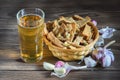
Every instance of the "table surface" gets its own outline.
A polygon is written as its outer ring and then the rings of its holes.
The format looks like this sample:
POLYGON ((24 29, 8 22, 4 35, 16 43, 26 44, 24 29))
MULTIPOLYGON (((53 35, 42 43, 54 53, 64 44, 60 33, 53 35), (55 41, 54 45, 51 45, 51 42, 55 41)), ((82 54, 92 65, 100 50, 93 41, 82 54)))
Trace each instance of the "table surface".
MULTIPOLYGON (((19 51, 19 42, 17 30, 16 14, 20 9, 25 8, 36 8, 34 7, 40 8, 44 10, 46 15, 45 19, 46 21, 55 19, 62 15, 65 16, 70 16, 76 14, 83 16, 90 16, 90 17, 98 22, 98 27, 99 29, 103 27, 108 26, 115 28, 117 30, 112 38, 108 39, 105 40, 105 44, 112 40, 116 40, 116 43, 109 47, 110 48, 111 48, 114 53, 115 57, 115 62, 110 67, 106 68, 89 68, 77 71, 71 71, 66 77, 61 79, 70 80, 118 80, 120 77, 120 51, 120 6, 119 8, 120 1, 118 0, 70 0, 10 0, 0 0, 0 80, 60 80, 60 79, 54 76, 50 76, 50 71, 47 71, 43 69, 42 64, 45 60, 46 61, 54 64, 58 59, 52 56, 51 52, 45 47, 44 48, 44 56, 42 60, 40 62, 32 64, 22 62, 20 58, 19 51)), ((68 63, 73 65, 77 64, 77 61, 73 61, 68 63)))

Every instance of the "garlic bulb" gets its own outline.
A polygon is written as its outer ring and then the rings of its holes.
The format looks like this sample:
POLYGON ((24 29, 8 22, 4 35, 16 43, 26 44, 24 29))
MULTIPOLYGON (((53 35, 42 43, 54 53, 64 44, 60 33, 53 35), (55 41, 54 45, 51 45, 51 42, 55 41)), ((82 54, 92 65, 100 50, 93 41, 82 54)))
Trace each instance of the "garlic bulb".
POLYGON ((100 47, 96 48, 98 49, 93 50, 92 55, 93 58, 99 62, 102 66, 103 67, 109 67, 110 66, 113 61, 114 63, 114 57, 113 52, 109 49, 107 49, 107 47, 116 42, 114 41, 112 41, 110 42, 102 48, 100 47))

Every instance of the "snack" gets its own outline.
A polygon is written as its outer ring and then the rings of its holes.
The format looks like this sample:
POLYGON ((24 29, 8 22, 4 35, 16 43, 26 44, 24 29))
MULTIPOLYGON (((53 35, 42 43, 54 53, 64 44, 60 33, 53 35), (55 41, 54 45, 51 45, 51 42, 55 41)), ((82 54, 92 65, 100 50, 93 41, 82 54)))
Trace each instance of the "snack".
POLYGON ((75 15, 71 17, 64 17, 62 16, 57 19, 53 21, 50 21, 46 23, 46 26, 44 30, 44 40, 46 44, 47 44, 49 48, 52 52, 54 56, 60 58, 58 59, 62 59, 66 61, 76 60, 80 60, 81 58, 85 56, 90 52, 97 40, 99 36, 98 31, 97 29, 91 21, 90 17, 88 17, 88 16, 84 18, 78 15, 75 15))

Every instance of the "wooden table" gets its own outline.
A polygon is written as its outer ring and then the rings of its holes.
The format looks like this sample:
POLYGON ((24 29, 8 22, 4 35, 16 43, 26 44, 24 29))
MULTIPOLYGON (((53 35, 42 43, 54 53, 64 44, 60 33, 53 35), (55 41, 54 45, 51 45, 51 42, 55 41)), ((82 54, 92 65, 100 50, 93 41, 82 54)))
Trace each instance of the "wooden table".
MULTIPOLYGON (((46 15, 46 21, 55 19, 56 18, 62 15, 66 16, 70 16, 76 14, 78 14, 82 16, 89 16, 93 19, 95 19, 98 23, 98 27, 99 29, 103 27, 108 26, 115 28, 117 30, 114 34, 114 35, 111 39, 107 39, 105 40, 105 44, 112 40, 116 40, 116 43, 109 47, 110 48, 111 48, 114 53, 115 57, 115 61, 112 65, 111 67, 105 68, 90 68, 78 71, 73 71, 69 73, 66 77, 61 79, 68 80, 119 80, 120 76, 120 28, 120 6, 119 8, 120 1, 118 0, 98 0, 100 1, 94 0, 72 0, 74 1, 68 0, 0 0, 0 80, 60 80, 60 79, 54 76, 50 76, 50 71, 47 71, 43 69, 42 65, 43 61, 46 61, 51 63, 55 63, 58 59, 52 56, 50 52, 44 46, 44 56, 43 60, 38 63, 31 64, 25 63, 20 59, 19 50, 19 42, 17 30, 16 14, 20 9, 25 8, 34 8, 36 7, 41 8, 45 11, 46 15)), ((68 62, 73 65, 78 63, 77 62, 73 61, 75 62, 68 62)))

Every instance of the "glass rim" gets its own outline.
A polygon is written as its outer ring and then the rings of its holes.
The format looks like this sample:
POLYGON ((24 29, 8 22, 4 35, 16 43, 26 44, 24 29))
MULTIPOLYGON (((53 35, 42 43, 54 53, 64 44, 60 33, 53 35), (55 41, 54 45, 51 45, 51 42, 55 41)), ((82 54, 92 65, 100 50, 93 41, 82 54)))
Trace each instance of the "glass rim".
MULTIPOLYGON (((42 12, 41 13, 43 14, 43 16, 41 16, 44 19, 45 18, 45 14, 44 11, 41 9, 40 8, 24 8, 19 10, 19 11, 17 12, 16 17, 18 21, 20 19, 19 16, 18 16, 20 12, 23 11, 23 10, 28 9, 30 10, 31 9, 31 10, 36 10, 36 9, 42 12)), ((34 28, 38 28, 38 27, 30 27, 28 28, 28 27, 20 26, 27 29, 34 29, 34 28)), ((40 16, 39 14, 34 14, 40 16)), ((26 15, 20 16, 22 17, 26 15)), ((30 14, 27 14, 27 15, 30 15, 30 14)), ((42 21, 42 19, 40 21, 42 21)), ((32 13, 31 13, 32 14, 32 13)))
MULTIPOLYGON (((20 12, 26 9, 30 9, 28 10, 32 9, 30 10, 35 9, 36 9, 42 12, 43 16, 40 16, 44 19, 45 18, 45 14, 43 10, 39 8, 25 8, 21 9, 17 12, 16 17, 18 21, 19 19, 19 17, 18 16, 20 12)), ((38 13, 37 15, 39 15, 38 13)))

